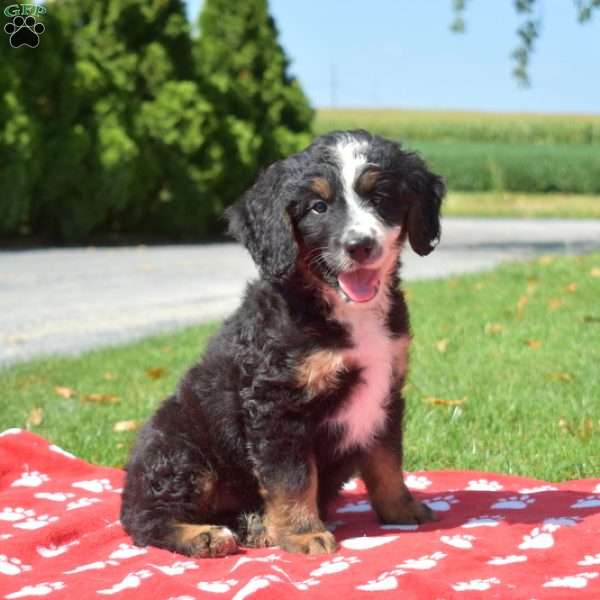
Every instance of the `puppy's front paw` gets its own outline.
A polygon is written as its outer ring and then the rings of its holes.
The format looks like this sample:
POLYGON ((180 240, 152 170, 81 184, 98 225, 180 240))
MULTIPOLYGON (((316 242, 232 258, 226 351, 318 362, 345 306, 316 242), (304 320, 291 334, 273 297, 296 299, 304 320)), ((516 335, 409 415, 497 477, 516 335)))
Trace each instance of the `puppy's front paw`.
POLYGON ((237 539, 234 533, 226 527, 216 526, 210 526, 188 541, 188 550, 187 554, 194 556, 203 558, 210 557, 222 557, 227 555, 236 553, 238 549, 237 539))
POLYGON ((382 507, 377 511, 381 521, 387 524, 420 524, 439 520, 436 513, 423 503, 412 498, 401 504, 382 507))
POLYGON ((289 534, 279 540, 279 545, 284 551, 302 553, 312 555, 325 554, 334 553, 337 549, 337 544, 335 538, 331 532, 326 531, 301 534, 289 534))

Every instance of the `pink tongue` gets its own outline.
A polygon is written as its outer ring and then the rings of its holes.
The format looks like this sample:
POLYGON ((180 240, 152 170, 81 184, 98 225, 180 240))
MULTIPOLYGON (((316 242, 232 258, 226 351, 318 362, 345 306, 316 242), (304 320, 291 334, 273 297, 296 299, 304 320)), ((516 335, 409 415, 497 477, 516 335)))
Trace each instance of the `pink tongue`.
POLYGON ((341 273, 338 277, 338 281, 341 288, 350 299, 355 302, 366 302, 372 299, 377 294, 377 287, 379 282, 378 277, 378 271, 363 268, 354 271, 341 273))

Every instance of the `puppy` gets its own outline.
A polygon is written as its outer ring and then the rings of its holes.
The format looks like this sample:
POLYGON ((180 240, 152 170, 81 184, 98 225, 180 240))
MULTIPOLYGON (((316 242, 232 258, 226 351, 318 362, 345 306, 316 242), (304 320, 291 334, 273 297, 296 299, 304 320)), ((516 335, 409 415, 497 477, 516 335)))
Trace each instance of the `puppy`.
POLYGON ((404 483, 402 468, 402 425, 404 402, 401 393, 407 370, 410 331, 406 304, 399 288, 399 255, 406 237, 418 255, 430 254, 440 236, 439 210, 445 190, 441 178, 429 171, 420 156, 402 150, 397 143, 358 130, 328 134, 316 139, 307 149, 269 166, 242 199, 227 211, 231 233, 246 246, 260 270, 260 279, 249 284, 242 304, 210 342, 203 358, 184 375, 174 395, 166 399, 140 434, 127 466, 120 521, 137 545, 153 545, 191 556, 212 557, 235 553, 239 544, 256 547, 276 545, 287 551, 314 554, 334 552, 337 541, 324 525, 327 507, 347 480, 357 472, 364 479, 373 508, 383 523, 422 523, 436 518, 428 507, 414 499, 404 483))

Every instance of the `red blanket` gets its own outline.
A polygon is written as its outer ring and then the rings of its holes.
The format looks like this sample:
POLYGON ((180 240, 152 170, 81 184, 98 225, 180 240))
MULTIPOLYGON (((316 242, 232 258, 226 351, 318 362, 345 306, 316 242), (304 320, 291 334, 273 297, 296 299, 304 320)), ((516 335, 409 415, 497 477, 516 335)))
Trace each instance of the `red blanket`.
POLYGON ((439 513, 440 522, 421 526, 381 526, 372 512, 360 481, 351 481, 332 512, 331 526, 341 546, 334 556, 311 557, 289 554, 276 548, 249 550, 220 559, 194 560, 156 548, 136 548, 118 524, 122 471, 90 465, 35 435, 17 430, 0 433, 0 598, 12 599, 36 597, 80 599, 105 597, 157 599, 244 598, 399 598, 600 598, 600 479, 551 484, 536 480, 479 472, 430 472, 406 475, 409 487, 439 513))

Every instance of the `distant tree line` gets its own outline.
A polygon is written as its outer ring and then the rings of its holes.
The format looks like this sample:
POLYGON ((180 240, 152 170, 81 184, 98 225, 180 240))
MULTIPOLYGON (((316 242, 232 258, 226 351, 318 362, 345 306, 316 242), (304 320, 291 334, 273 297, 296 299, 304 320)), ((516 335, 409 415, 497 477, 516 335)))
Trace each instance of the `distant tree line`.
POLYGON ((299 83, 289 75, 287 60, 265 0, 205 0, 199 20, 199 35, 192 35, 182 0, 57 0, 46 3, 47 13, 39 18, 45 26, 38 48, 10 47, 8 35, 0 39, 0 235, 32 233, 49 240, 84 241, 91 233, 126 232, 198 239, 222 232, 222 210, 246 188, 262 166, 307 144, 313 113, 299 83))

